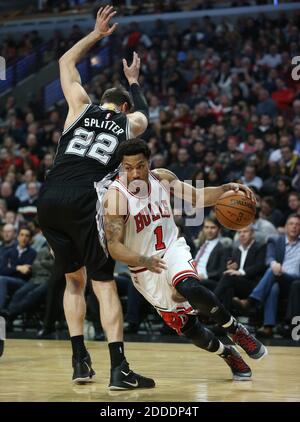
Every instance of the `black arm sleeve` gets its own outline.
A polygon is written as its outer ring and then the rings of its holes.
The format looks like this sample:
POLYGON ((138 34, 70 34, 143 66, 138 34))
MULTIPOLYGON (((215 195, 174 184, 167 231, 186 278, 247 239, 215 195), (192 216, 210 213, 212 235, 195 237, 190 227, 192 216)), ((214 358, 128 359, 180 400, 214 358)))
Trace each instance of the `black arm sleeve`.
POLYGON ((134 107, 134 111, 138 111, 142 113, 146 116, 147 120, 149 119, 149 110, 148 106, 147 101, 141 90, 140 86, 136 83, 135 83, 130 86, 130 89, 133 102, 134 107))

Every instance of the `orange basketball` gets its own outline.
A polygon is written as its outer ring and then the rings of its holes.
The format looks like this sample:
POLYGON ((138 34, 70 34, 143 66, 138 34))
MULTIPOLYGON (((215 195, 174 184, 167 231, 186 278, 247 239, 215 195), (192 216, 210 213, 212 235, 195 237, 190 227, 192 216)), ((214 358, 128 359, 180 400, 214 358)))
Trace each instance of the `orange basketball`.
POLYGON ((218 200, 215 206, 216 217, 220 223, 225 227, 232 230, 238 230, 243 228, 251 224, 254 220, 256 211, 256 207, 255 203, 251 199, 246 196, 245 192, 240 190, 236 192, 232 190, 223 194, 218 200))

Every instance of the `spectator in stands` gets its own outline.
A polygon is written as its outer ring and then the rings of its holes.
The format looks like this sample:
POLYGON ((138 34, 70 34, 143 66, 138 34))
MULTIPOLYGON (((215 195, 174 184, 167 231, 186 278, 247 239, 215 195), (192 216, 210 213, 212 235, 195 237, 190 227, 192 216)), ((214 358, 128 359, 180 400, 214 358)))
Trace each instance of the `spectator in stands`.
POLYGON ((12 224, 6 223, 2 228, 2 241, 0 247, 0 265, 1 267, 3 258, 8 250, 12 247, 16 245, 16 232, 15 228, 12 224))
POLYGON ((282 212, 278 209, 275 208, 276 204, 274 198, 270 196, 266 196, 268 197, 264 197, 261 201, 260 208, 260 212, 259 214, 260 218, 267 220, 273 224, 276 227, 280 226, 283 222, 284 217, 283 216, 282 212))
POLYGON ((262 245, 256 242, 254 229, 251 225, 243 229, 239 230, 239 247, 233 248, 232 255, 227 261, 227 267, 218 284, 214 292, 227 309, 231 310, 233 297, 235 296, 241 299, 247 298, 250 293, 258 282, 265 271, 265 245, 262 245))
MULTIPOLYGON (((30 199, 28 189, 29 183, 34 182, 36 182, 36 176, 35 172, 31 169, 29 169, 25 171, 24 177, 24 181, 22 184, 21 183, 17 189, 15 194, 17 198, 21 201, 26 201, 30 199)), ((38 182, 37 181, 38 187, 39 188, 40 187, 40 183, 38 182)))
POLYGON ((279 148, 276 149, 272 151, 269 157, 269 161, 272 162, 280 163, 280 162, 282 159, 282 149, 286 146, 288 146, 289 147, 291 143, 290 136, 286 134, 283 135, 279 137, 279 148))
POLYGON ((296 173, 293 179, 292 180, 292 186, 296 191, 300 193, 300 163, 298 163, 296 167, 296 173))
POLYGON ((221 226, 217 219, 213 216, 207 216, 204 220, 203 231, 199 235, 203 238, 203 242, 195 256, 195 265, 202 284, 209 289, 214 290, 218 284, 226 267, 227 258, 230 252, 228 248, 223 245, 221 239, 220 234, 221 226))
POLYGON ((50 153, 46 153, 44 156, 39 168, 38 172, 37 177, 38 182, 43 183, 48 172, 52 166, 53 164, 53 155, 50 153))
POLYGON ((261 335, 268 336, 272 336, 273 328, 276 324, 276 317, 279 292, 283 295, 287 296, 293 281, 300 279, 300 216, 293 214, 288 217, 286 225, 286 235, 282 235, 276 238, 269 239, 266 257, 266 265, 269 267, 262 278, 247 299, 234 299, 234 303, 242 310, 248 312, 251 307, 257 308, 264 307, 264 316, 263 327, 260 332, 261 335))
POLYGON ((243 184, 247 185, 249 187, 254 187, 259 190, 262 187, 263 183, 262 179, 256 175, 256 171, 255 167, 248 165, 245 168, 244 174, 241 179, 243 184))
MULTIPOLYGON (((131 27, 125 34, 119 30, 115 36, 114 45, 131 42, 143 54, 143 67, 141 77, 145 79, 146 94, 151 104, 151 115, 149 127, 144 136, 147 141, 151 138, 158 139, 153 148, 153 155, 162 154, 167 160, 167 166, 172 165, 184 174, 191 165, 206 184, 213 184, 220 176, 220 183, 241 179, 245 171, 245 165, 255 166, 257 176, 264 182, 259 192, 262 198, 270 196, 276 199, 272 213, 277 225, 280 211, 285 215, 280 225, 285 223, 290 190, 300 193, 300 164, 298 159, 300 150, 300 103, 297 82, 291 80, 291 56, 300 55, 299 31, 295 22, 296 16, 280 18, 275 14, 271 21, 268 17, 222 23, 215 29, 213 19, 204 19, 202 24, 187 21, 187 29, 161 21, 154 29, 131 27), (182 147, 188 150, 188 159, 178 164, 178 150, 182 147), (281 175, 287 176, 289 183, 277 182, 281 175), (180 98, 176 87, 176 80, 181 83, 180 98), (277 68, 278 56, 280 50, 281 64, 277 68), (288 104, 292 95, 294 99, 293 105, 288 104), (171 75, 176 76, 169 85, 171 75), (233 59, 228 61, 228 51, 233 59), (286 103, 285 92, 289 97, 286 103)), ((27 101, 17 102, 14 95, 8 95, 6 102, 0 104, 0 171, 1 183, 0 214, 2 223, 11 222, 18 229, 23 217, 16 213, 20 203, 13 193, 26 194, 24 200, 28 199, 27 185, 23 183, 27 176, 34 173, 27 182, 34 182, 36 173, 39 182, 43 183, 46 172, 51 166, 61 134, 66 107, 64 103, 50 104, 51 109, 45 109, 43 96, 33 93, 27 101), (35 151, 36 137, 39 151, 35 151), (8 213, 1 199, 7 203, 8 213), (30 144, 25 146, 26 138, 30 144)), ((110 58, 115 54, 108 45, 108 66, 101 67, 101 73, 87 83, 86 88, 96 103, 107 87, 119 83, 119 64, 111 67, 110 58)), ((25 50, 37 48, 39 34, 28 34, 21 43, 11 37, 0 46, 0 55, 14 61, 25 50)), ((74 35, 66 30, 54 35, 46 47, 46 53, 41 49, 41 63, 59 56, 65 51, 74 35)), ((264 242, 277 229, 262 217, 255 222, 256 240, 264 242)), ((130 10, 125 7, 121 9, 129 14, 138 9, 148 13, 148 3, 135 2, 130 10)), ((159 13, 170 8, 163 2, 154 4, 159 13)), ((154 161, 159 165, 163 157, 156 156, 154 161)), ((56 291, 54 286, 51 302, 55 302, 56 291)), ((53 7, 60 8, 57 0, 51 2, 53 7)), ((130 50, 125 50, 125 55, 130 57, 130 50)), ((56 279, 64 282, 61 275, 56 279)), ((50 286, 57 283, 51 279, 50 286)))
POLYGON ((18 211, 23 217, 26 221, 30 221, 34 219, 36 217, 37 213, 37 203, 39 190, 39 186, 38 182, 31 182, 27 184, 28 199, 24 201, 21 201, 18 211))
POLYGON ((287 145, 281 148, 281 157, 282 157, 279 163, 280 167, 280 173, 287 176, 292 177, 295 175, 296 167, 299 162, 299 156, 298 154, 293 152, 293 148, 289 145, 287 145))
POLYGON ((7 211, 6 201, 4 199, 0 199, 0 225, 4 224, 6 222, 5 219, 5 218, 7 211))
POLYGON ((267 115, 273 118, 276 117, 277 113, 277 109, 276 104, 270 97, 269 93, 266 89, 262 89, 259 91, 258 102, 256 109, 257 114, 261 116, 266 114, 267 115))
POLYGON ((36 256, 36 252, 29 245, 32 237, 29 229, 24 227, 19 230, 17 241, 17 245, 13 246, 7 250, 3 257, 0 267, 0 311, 4 306, 7 293, 11 293, 21 287, 27 282, 31 275, 31 267, 36 256))
POLYGON ((278 180, 276 188, 274 197, 275 201, 275 205, 278 210, 284 215, 286 212, 288 208, 288 197, 291 190, 291 180, 289 177, 285 176, 280 176, 278 180))
POLYGON ((166 159, 164 155, 162 154, 157 154, 152 157, 152 167, 153 169, 158 168, 162 168, 166 167, 166 159))
POLYGON ((31 311, 37 308, 41 303, 45 302, 48 284, 48 282, 51 276, 54 265, 54 260, 45 241, 44 244, 37 254, 35 259, 31 267, 31 276, 29 280, 14 293, 6 308, 7 309, 2 309, 1 313, 10 323, 20 314, 31 311))
POLYGON ((11 210, 16 212, 18 210, 20 203, 19 199, 13 194, 13 191, 12 186, 10 182, 4 182, 1 185, 0 192, 0 196, 4 199, 6 204, 7 210, 11 210))
POLYGON ((255 238, 256 242, 262 244, 267 242, 270 236, 274 235, 273 236, 278 234, 278 233, 275 227, 271 222, 266 219, 261 217, 260 214, 260 209, 258 206, 256 209, 256 213, 254 221, 252 225, 253 231, 254 229, 255 238))
MULTIPOLYGON (((292 142, 294 152, 300 156, 300 116, 298 117, 299 121, 294 125, 292 142)), ((296 100, 299 104, 300 106, 300 100, 296 100)))
POLYGON ((178 163, 176 164, 171 164, 169 167, 170 171, 171 171, 181 180, 191 180, 192 176, 196 170, 196 169, 195 165, 190 162, 190 157, 186 148, 180 148, 178 151, 178 163))
POLYGON ((37 220, 38 219, 35 219, 28 223, 28 227, 29 227, 32 233, 32 237, 31 246, 37 253, 43 247, 46 241, 45 237, 43 235, 39 224, 37 220))
POLYGON ((300 216, 300 194, 297 192, 293 191, 292 193, 291 191, 288 197, 288 205, 287 216, 291 214, 299 214, 300 216))
MULTIPOLYGON (((292 112, 293 123, 298 124, 296 123, 300 122, 300 101, 299 99, 295 99, 293 103, 293 107, 292 112)), ((299 139, 300 139, 300 125, 299 128, 297 130, 297 135, 294 136, 299 139)))
POLYGON ((278 48, 276 44, 272 44, 270 48, 268 53, 265 54, 262 59, 257 62, 260 66, 265 66, 271 68, 275 68, 281 64, 282 60, 281 55, 278 51, 278 48))

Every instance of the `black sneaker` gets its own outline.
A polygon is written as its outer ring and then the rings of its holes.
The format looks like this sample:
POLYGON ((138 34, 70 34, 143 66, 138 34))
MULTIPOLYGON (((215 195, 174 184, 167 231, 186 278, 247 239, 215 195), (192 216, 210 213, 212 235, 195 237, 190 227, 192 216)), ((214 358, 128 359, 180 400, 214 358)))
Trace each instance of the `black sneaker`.
POLYGON ((72 360, 72 365, 74 370, 72 380, 75 383, 83 383, 90 382, 92 381, 92 377, 95 375, 95 371, 93 370, 91 366, 92 364, 91 359, 89 353, 87 353, 86 357, 80 360, 78 360, 73 357, 72 360))
POLYGON ((252 373, 250 368, 245 362, 240 354, 235 348, 234 346, 225 346, 225 350, 224 350, 223 354, 220 355, 231 369, 233 377, 233 380, 238 381, 246 381, 251 380, 252 373))
POLYGON ((0 358, 3 354, 4 350, 4 340, 2 339, 0 339, 0 358))
POLYGON ((237 329, 235 333, 230 335, 230 337, 234 343, 240 346, 247 354, 250 358, 254 359, 259 360, 268 354, 267 348, 258 340, 251 334, 249 332, 241 323, 238 323, 237 329))
POLYGON ((135 373, 131 370, 130 370, 128 362, 124 360, 121 365, 111 370, 111 375, 109 387, 110 390, 119 390, 143 388, 151 388, 155 387, 155 383, 153 379, 147 378, 135 373))

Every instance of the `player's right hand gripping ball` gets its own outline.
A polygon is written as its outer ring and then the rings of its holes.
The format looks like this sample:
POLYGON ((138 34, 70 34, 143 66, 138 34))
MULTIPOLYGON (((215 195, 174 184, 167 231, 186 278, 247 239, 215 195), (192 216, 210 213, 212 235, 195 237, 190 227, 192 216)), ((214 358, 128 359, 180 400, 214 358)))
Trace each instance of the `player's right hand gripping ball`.
POLYGON ((256 205, 254 201, 250 198, 246 196, 245 192, 240 190, 236 192, 232 190, 231 191, 225 192, 218 200, 215 206, 216 217, 220 223, 225 227, 232 230, 239 230, 253 223, 255 217, 256 211, 256 205))

